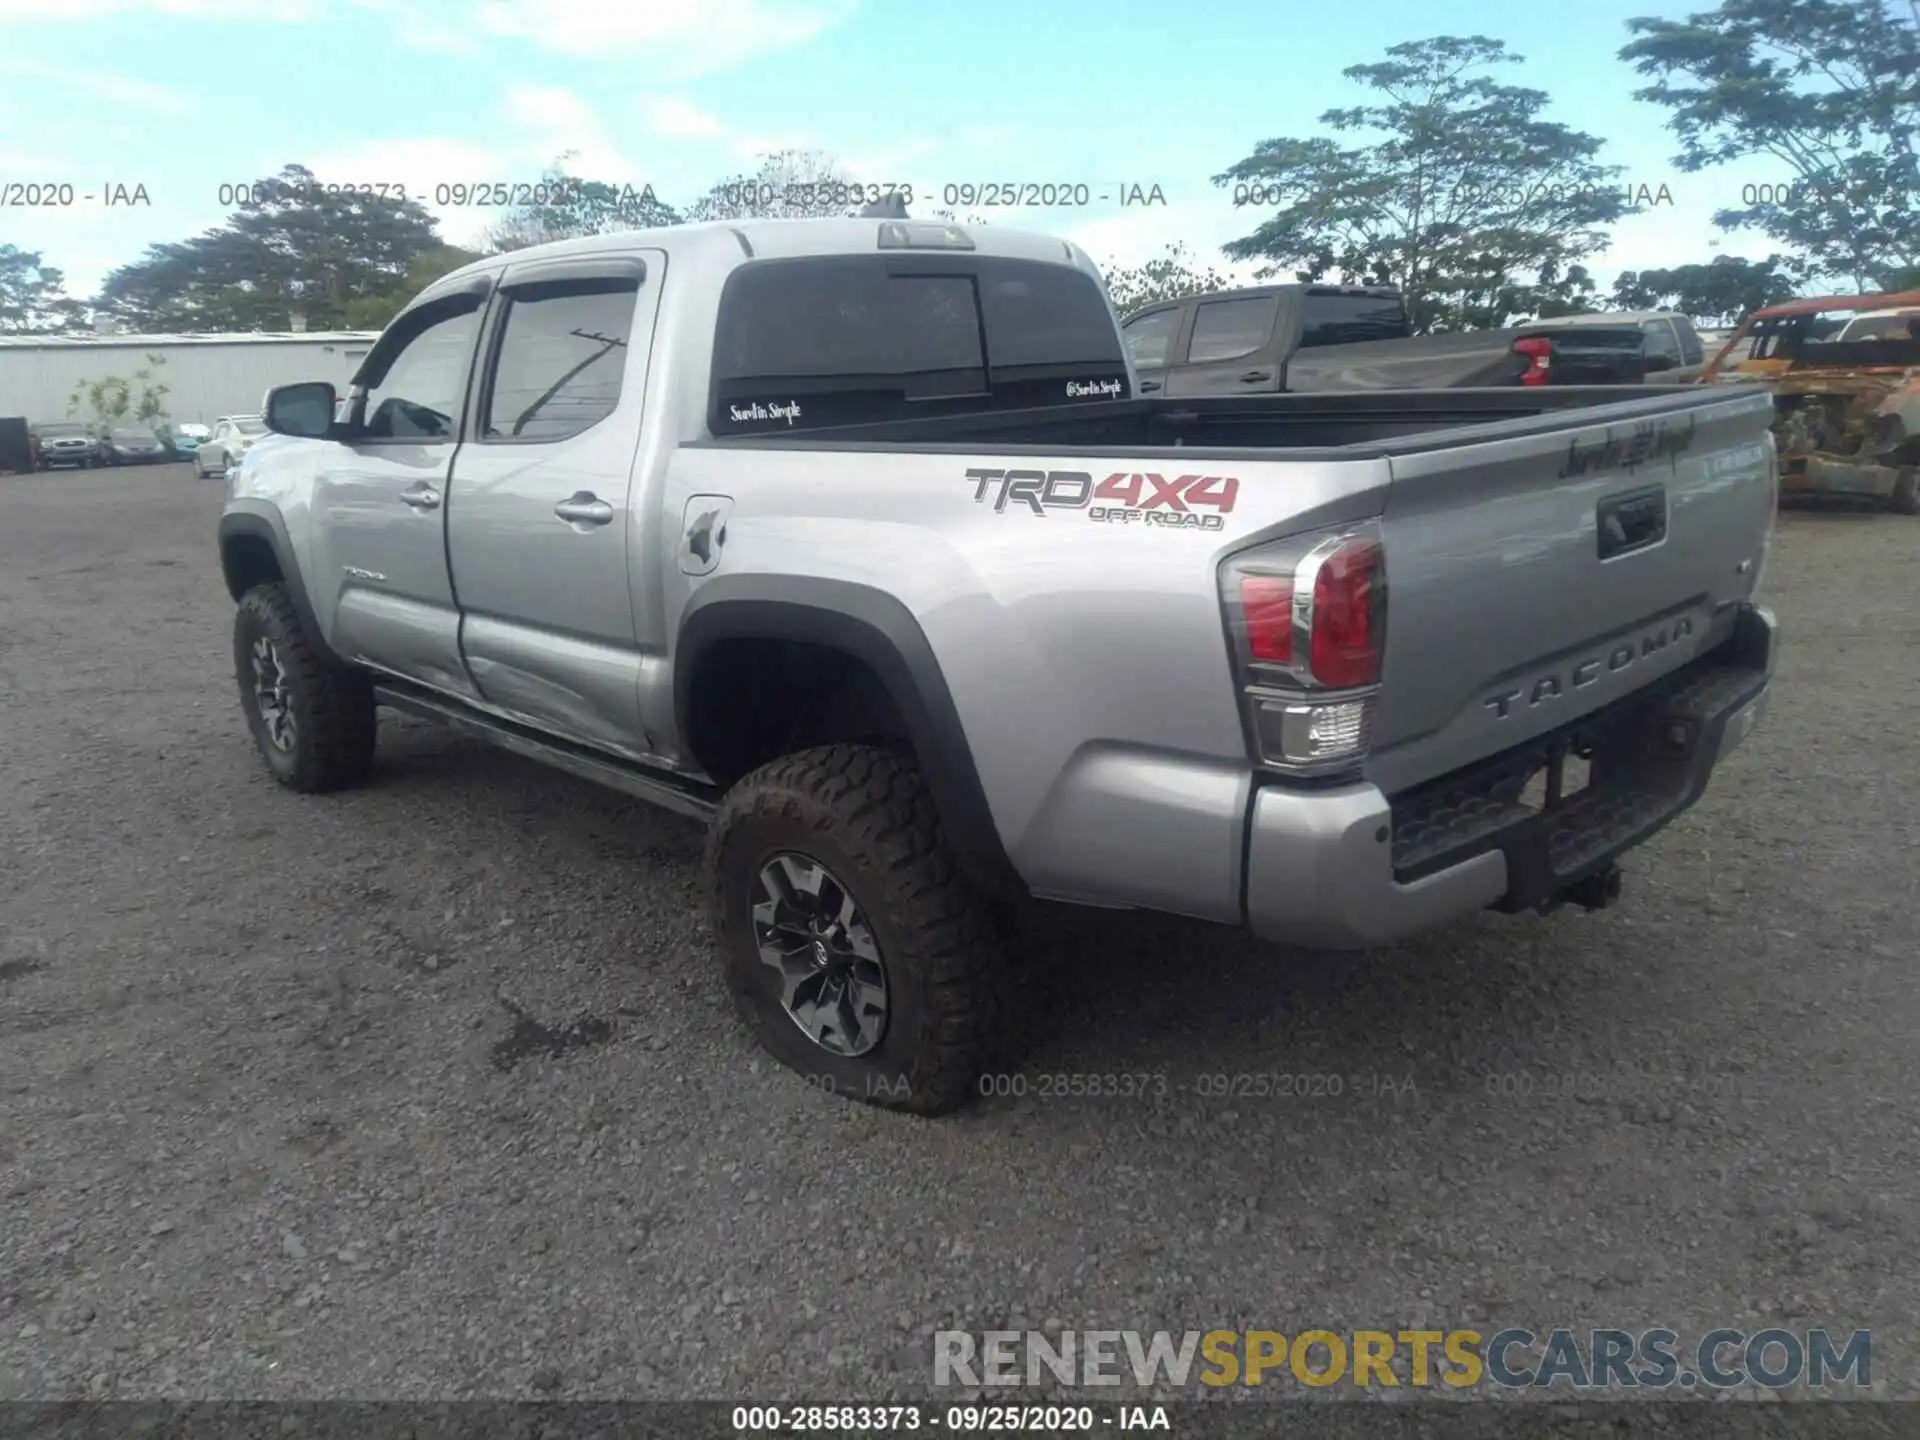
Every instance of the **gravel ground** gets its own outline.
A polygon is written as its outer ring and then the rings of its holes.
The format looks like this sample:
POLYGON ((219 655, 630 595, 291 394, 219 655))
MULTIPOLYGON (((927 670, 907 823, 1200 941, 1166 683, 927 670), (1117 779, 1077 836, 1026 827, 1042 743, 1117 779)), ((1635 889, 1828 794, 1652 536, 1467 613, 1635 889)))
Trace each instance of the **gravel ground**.
POLYGON ((229 614, 211 538, 223 488, 168 469, 0 479, 0 1396, 873 1398, 925 1389, 934 1328, 1308 1328, 1606 1325, 1873 1327, 1876 1389, 1909 1396, 1920 1305, 1915 878, 1920 523, 1899 516, 1789 515, 1767 584, 1788 634, 1772 715, 1694 812, 1630 859, 1623 907, 1538 921, 1490 917, 1359 960, 1266 948, 1233 933, 1127 914, 1043 913, 1028 938, 1062 960, 1025 1094, 929 1123, 827 1098, 758 1057, 728 1010, 698 917, 695 827, 436 730, 385 721, 377 782, 347 796, 306 800, 276 789, 252 754, 230 680, 229 614), (1279 1072, 1339 1094, 1211 1099, 1205 1076, 1279 1072), (1151 1076, 1144 1099, 1041 1096, 1045 1074, 1151 1076))

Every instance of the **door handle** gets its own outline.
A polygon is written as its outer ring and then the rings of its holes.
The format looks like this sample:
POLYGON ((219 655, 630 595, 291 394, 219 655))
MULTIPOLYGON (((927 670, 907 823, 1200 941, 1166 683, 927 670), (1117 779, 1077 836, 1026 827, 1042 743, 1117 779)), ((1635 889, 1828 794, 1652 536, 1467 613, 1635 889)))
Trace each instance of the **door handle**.
POLYGON ((1154 392, 1162 389, 1161 382, 1150 380, 1144 380, 1139 383, 1139 388, 1142 393, 1154 392))
POLYGON ((441 492, 424 482, 419 482, 400 494, 401 501, 418 511, 428 511, 438 508, 442 501, 441 492))
POLYGON ((1272 379, 1272 371, 1256 369, 1242 373, 1239 378, 1242 383, 1249 383, 1267 381, 1272 379))
POLYGON ((611 522, 614 517, 614 508, 588 491, 580 491, 554 507, 554 512, 557 517, 573 525, 603 526, 611 522))

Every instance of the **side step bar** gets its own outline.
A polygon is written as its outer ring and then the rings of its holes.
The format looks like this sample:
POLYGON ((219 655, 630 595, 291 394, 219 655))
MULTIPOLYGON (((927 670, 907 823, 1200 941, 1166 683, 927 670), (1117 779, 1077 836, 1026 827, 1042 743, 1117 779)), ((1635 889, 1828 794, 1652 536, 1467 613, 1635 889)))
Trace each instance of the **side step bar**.
POLYGON ((717 813, 720 797, 717 789, 576 744, 543 735, 523 726, 477 711, 396 680, 376 681, 373 693, 378 704, 448 726, 454 730, 704 823, 717 813))

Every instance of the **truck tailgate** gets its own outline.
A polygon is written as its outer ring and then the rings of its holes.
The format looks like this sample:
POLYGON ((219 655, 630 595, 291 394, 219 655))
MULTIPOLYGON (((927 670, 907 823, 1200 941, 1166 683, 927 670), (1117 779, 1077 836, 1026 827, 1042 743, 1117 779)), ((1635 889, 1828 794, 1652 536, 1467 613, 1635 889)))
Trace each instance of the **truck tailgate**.
POLYGON ((1396 451, 1384 515, 1388 596, 1383 682, 1367 775, 1390 795, 1565 725, 1673 671, 1727 637, 1736 603, 1751 597, 1774 515, 1771 401, 1763 391, 1728 397, 1691 393, 1542 417, 1519 436, 1510 423, 1476 444, 1477 426, 1396 451))

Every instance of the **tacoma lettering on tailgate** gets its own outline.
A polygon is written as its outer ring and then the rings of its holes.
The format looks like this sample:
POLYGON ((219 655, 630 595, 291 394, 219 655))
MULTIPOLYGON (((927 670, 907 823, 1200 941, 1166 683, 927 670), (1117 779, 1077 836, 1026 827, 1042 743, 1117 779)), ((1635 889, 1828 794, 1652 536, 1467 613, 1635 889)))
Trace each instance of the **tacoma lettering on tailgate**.
POLYGON ((1691 618, 1682 617, 1631 640, 1622 641, 1605 654, 1592 656, 1575 664, 1543 673, 1525 687, 1501 692, 1484 700, 1482 704, 1500 719, 1506 719, 1519 704, 1531 709, 1558 699, 1571 692, 1592 685, 1605 673, 1616 673, 1627 668, 1643 657, 1654 655, 1693 633, 1694 627, 1691 618))

